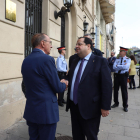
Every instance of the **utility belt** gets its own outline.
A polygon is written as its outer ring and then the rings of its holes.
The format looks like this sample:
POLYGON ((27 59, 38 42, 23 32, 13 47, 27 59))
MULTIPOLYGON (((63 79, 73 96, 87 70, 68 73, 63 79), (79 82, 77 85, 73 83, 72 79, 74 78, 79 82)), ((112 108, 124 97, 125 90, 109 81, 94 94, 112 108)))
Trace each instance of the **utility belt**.
POLYGON ((59 72, 58 70, 58 76, 66 76, 67 73, 65 72, 59 72))
POLYGON ((121 75, 119 76, 124 75, 128 77, 129 76, 129 72, 126 72, 122 74, 115 73, 115 75, 121 75))

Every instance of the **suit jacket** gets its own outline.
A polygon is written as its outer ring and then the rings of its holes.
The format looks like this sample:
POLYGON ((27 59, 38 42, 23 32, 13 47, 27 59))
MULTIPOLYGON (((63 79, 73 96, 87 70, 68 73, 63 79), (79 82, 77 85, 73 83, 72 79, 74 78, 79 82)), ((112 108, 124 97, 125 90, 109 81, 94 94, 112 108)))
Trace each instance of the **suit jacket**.
POLYGON ((74 59, 78 58, 78 56, 79 55, 75 54, 71 56, 70 55, 69 62, 69 69, 74 59))
POLYGON ((33 49, 33 51, 28 57, 24 59, 22 66, 22 70, 23 80, 26 88, 26 92, 25 94, 27 99, 24 114, 24 118, 29 121, 34 123, 41 124, 51 124, 55 123, 59 121, 59 114, 56 93, 61 93, 65 91, 66 86, 65 84, 60 82, 55 65, 55 63, 54 58, 50 56, 45 54, 39 49, 33 49))
POLYGON ((113 65, 116 59, 116 57, 113 57, 111 61, 111 56, 108 60, 108 64, 111 71, 111 72, 115 72, 114 68, 113 70, 113 65))
POLYGON ((93 47, 92 51, 94 55, 101 56, 102 56, 102 52, 100 50, 93 47))
MULTIPOLYGON (((105 58, 97 56, 93 54, 92 54, 87 64, 80 81, 78 89, 78 105, 80 113, 83 118, 87 120, 88 119, 94 118, 100 115, 101 115, 101 109, 108 110, 110 110, 112 95, 112 85, 111 74, 108 65, 107 61, 105 58)), ((78 58, 74 60, 72 64, 68 75, 69 81, 69 86, 68 91, 67 102, 66 111, 68 111, 70 107, 70 96, 72 81, 73 76, 74 72, 79 60, 79 58, 78 58)))

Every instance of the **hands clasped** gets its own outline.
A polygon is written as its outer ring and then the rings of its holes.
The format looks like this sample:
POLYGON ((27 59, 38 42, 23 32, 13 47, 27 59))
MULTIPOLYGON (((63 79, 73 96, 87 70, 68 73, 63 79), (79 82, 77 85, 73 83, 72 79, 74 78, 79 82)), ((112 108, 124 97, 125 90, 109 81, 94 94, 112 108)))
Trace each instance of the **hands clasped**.
POLYGON ((68 81, 64 79, 63 79, 59 82, 67 84, 66 85, 66 89, 64 90, 67 90, 68 86, 68 81))

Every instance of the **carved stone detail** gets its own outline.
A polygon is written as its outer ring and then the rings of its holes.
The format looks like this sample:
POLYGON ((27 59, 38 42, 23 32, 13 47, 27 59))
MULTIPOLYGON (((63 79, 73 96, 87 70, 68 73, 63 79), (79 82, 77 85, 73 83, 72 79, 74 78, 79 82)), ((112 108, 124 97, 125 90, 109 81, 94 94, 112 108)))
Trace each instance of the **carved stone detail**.
POLYGON ((82 0, 82 9, 84 12, 85 9, 85 5, 86 7, 87 0, 82 0))

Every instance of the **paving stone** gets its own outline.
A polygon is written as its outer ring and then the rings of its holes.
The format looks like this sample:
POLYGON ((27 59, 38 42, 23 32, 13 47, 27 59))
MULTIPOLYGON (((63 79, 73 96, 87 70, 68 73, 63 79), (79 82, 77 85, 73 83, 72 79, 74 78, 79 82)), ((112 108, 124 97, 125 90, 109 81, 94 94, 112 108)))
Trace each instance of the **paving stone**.
POLYGON ((71 120, 70 122, 66 125, 71 125, 71 120))
POLYGON ((136 138, 139 138, 140 140, 140 129, 132 128, 129 127, 125 127, 125 136, 136 138))
POLYGON ((140 121, 140 114, 125 114, 125 119, 129 120, 133 120, 140 121))
POLYGON ((57 126, 56 134, 67 135, 68 136, 72 136, 72 130, 70 125, 66 125, 58 123, 57 126))
POLYGON ((63 113, 63 116, 68 117, 70 117, 71 119, 70 111, 68 112, 65 111, 64 115, 63 113))
POLYGON ((123 136, 118 135, 114 134, 109 134, 108 139, 109 140, 140 140, 140 139, 131 137, 123 136))
POLYGON ((66 111, 64 110, 59 110, 59 116, 63 116, 64 115, 66 111))
POLYGON ((137 110, 137 114, 140 115, 140 110, 138 108, 137 110))
POLYGON ((121 119, 116 118, 112 119, 113 121, 111 123, 111 124, 116 125, 122 126, 126 126, 130 127, 139 128, 139 122, 137 121, 131 120, 121 119))
POLYGON ((0 134, 0 140, 8 140, 8 138, 7 134, 0 134))
POLYGON ((136 109, 132 109, 128 107, 128 112, 124 112, 123 109, 123 107, 119 107, 111 109, 111 111, 120 113, 124 114, 122 113, 127 113, 130 114, 128 113, 133 114, 137 114, 137 110, 136 109))
POLYGON ((98 140, 108 140, 108 136, 109 134, 105 132, 100 132, 98 135, 98 140))
POLYGON ((135 105, 138 106, 140 106, 140 101, 135 101, 135 105))
POLYGON ((111 119, 110 115, 106 117, 101 117, 101 123, 106 123, 110 124, 110 122, 112 121, 112 117, 111 119))
POLYGON ((140 109, 140 106, 134 105, 129 105, 129 108, 134 109, 140 109))
POLYGON ((10 129, 7 130, 9 134, 11 134, 15 136, 17 136, 21 138, 29 139, 28 131, 28 127, 25 122, 23 123, 18 123, 10 128, 10 129))
POLYGON ((124 126, 113 125, 109 124, 101 123, 100 126, 100 131, 103 132, 112 133, 120 135, 124 135, 124 126))
POLYGON ((61 116, 60 119, 61 120, 57 123, 62 124, 66 124, 67 125, 70 121, 71 119, 68 117, 61 116))
POLYGON ((120 118, 121 119, 125 118, 125 113, 123 112, 111 112, 109 115, 109 117, 113 118, 111 119, 116 118, 120 118))

